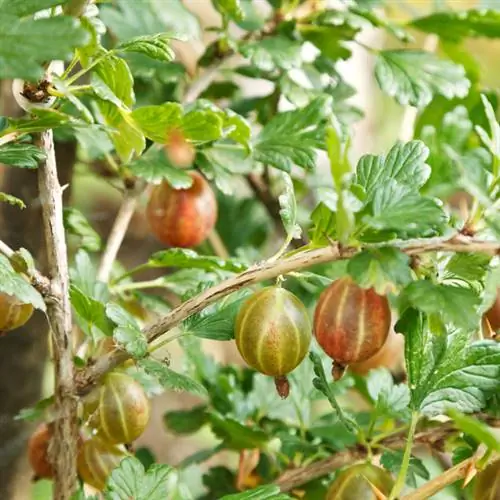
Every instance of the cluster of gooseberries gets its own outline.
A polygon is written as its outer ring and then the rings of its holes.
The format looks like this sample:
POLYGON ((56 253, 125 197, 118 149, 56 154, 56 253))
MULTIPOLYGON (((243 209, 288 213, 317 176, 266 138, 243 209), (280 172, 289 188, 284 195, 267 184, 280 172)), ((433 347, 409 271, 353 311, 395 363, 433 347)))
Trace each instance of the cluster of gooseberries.
MULTIPOLYGON (((101 385, 82 399, 81 410, 82 425, 79 438, 77 466, 80 479, 97 490, 103 490, 108 477, 124 458, 130 455, 129 445, 143 433, 149 421, 150 413, 150 403, 142 385, 125 372, 116 371, 106 374, 101 385)), ((49 454, 49 444, 53 434, 51 424, 41 423, 32 435, 28 444, 28 457, 36 478, 53 478, 54 473, 49 454)))

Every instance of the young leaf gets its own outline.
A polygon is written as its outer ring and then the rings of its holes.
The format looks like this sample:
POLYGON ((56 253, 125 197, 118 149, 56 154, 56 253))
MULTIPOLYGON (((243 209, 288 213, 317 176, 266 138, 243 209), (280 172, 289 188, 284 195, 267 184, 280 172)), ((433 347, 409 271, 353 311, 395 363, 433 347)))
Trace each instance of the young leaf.
POLYGON ((47 417, 47 412, 46 410, 52 407, 54 403, 54 396, 50 396, 37 402, 33 407, 21 409, 18 414, 14 418, 14 420, 21 420, 33 422, 43 420, 47 417))
POLYGON ((206 396, 207 393, 205 388, 199 383, 187 376, 176 372, 172 370, 164 363, 158 360, 149 357, 139 361, 139 365, 143 368, 145 372, 157 378, 159 382, 165 389, 172 390, 177 392, 182 391, 190 392, 199 396, 206 396))
POLYGON ((447 264, 445 269, 451 278, 458 277, 467 280, 467 281, 482 280, 489 268, 491 257, 485 254, 473 253, 455 253, 450 259, 447 264))
POLYGON ((122 460, 119 466, 113 471, 108 479, 106 486, 107 491, 113 493, 113 497, 122 500, 127 500, 132 498, 135 500, 164 500, 169 492, 169 483, 172 475, 176 474, 173 468, 164 464, 153 464, 146 473, 144 467, 138 459, 134 457, 127 457, 122 460))
POLYGON ((325 97, 314 100, 306 107, 277 114, 262 130, 256 139, 254 145, 254 156, 255 160, 264 164, 269 164, 288 173, 294 164, 305 169, 311 170, 315 167, 316 155, 315 150, 324 146, 324 132, 323 121, 328 111, 330 104, 330 98, 325 97))
POLYGON ((175 54, 169 45, 169 39, 164 33, 153 35, 146 35, 133 38, 118 45, 115 50, 123 52, 134 52, 139 53, 160 61, 169 62, 175 58, 175 54))
POLYGON ((485 9, 477 10, 471 9, 464 12, 448 10, 450 11, 437 12, 425 17, 413 20, 410 25, 426 33, 435 33, 442 39, 457 43, 465 38, 476 37, 500 38, 500 11, 491 9, 485 9))
POLYGON ((407 416, 410 402, 410 393, 407 384, 394 384, 393 376, 387 369, 382 368, 370 371, 367 380, 367 389, 370 396, 375 403, 375 411, 380 415, 388 415, 396 417, 407 416))
POLYGON ((485 112, 491 132, 491 137, 489 137, 486 131, 481 126, 476 126, 476 131, 484 144, 495 158, 497 162, 500 162, 500 124, 496 118, 494 108, 485 95, 481 95, 481 99, 484 107, 485 112))
POLYGON ((500 442, 497 438, 491 431, 489 427, 475 418, 470 417, 452 409, 448 412, 450 417, 452 418, 457 428, 459 429, 464 433, 473 438, 479 444, 483 443, 491 450, 498 452, 500 452, 500 442))
POLYGON ((30 144, 8 144, 0 147, 0 163, 16 167, 33 169, 37 168, 39 163, 45 159, 45 153, 39 148, 30 144))
POLYGON ((69 233, 81 237, 81 247, 86 250, 92 252, 98 252, 101 248, 101 239, 99 235, 91 226, 89 222, 80 211, 73 207, 64 207, 64 224, 65 228, 69 233))
POLYGON ((15 271, 7 257, 0 255, 0 292, 16 297, 21 302, 27 304, 31 304, 36 308, 46 312, 46 307, 45 302, 40 294, 36 289, 32 287, 30 283, 15 271))
POLYGON ((267 37, 262 40, 244 43, 240 47, 241 54, 251 59, 252 64, 260 70, 269 72, 277 69, 288 70, 301 65, 302 61, 301 53, 302 45, 301 43, 290 39, 284 36, 279 35, 277 36, 267 37))
MULTIPOLYGON (((406 477, 406 482, 410 487, 415 488, 418 486, 417 481, 417 476, 426 480, 430 480, 430 474, 421 459, 411 455, 406 477)), ((403 460, 404 451, 400 450, 394 451, 385 451, 381 456, 380 461, 384 468, 391 472, 396 477, 400 471, 403 460)))
POLYGON ((11 205, 16 206, 21 209, 27 208, 26 207, 24 201, 12 195, 2 192, 0 192, 0 202, 2 202, 7 203, 11 205))
POLYGON ((172 249, 160 251, 153 254, 148 261, 148 265, 152 267, 173 267, 193 269, 201 269, 209 271, 216 270, 220 270, 237 273, 244 271, 247 267, 242 263, 235 259, 223 259, 214 256, 200 255, 195 251, 190 249, 172 248, 172 249))
POLYGON ((432 53, 419 50, 384 50, 379 52, 375 68, 375 75, 380 88, 403 106, 409 105, 421 108, 427 106, 435 95, 441 95, 449 99, 456 97, 462 98, 466 96, 469 90, 470 82, 466 77, 464 68, 447 60, 442 60, 432 53))
POLYGON ((143 106, 138 108, 133 111, 131 116, 141 129, 145 135, 154 141, 162 144, 166 142, 168 136, 169 130, 180 128, 182 121, 183 109, 179 103, 168 102, 161 105, 153 106, 143 106))
POLYGON ((411 283, 404 291, 404 297, 411 306, 428 314, 436 314, 441 315, 444 321, 452 323, 457 327, 468 329, 476 327, 479 323, 479 319, 477 309, 480 303, 479 297, 473 290, 466 288, 453 285, 434 284, 430 281, 419 280, 411 283))
POLYGON ((147 355, 148 347, 147 341, 139 326, 133 316, 116 304, 108 304, 106 307, 106 316, 116 325, 113 332, 113 337, 117 343, 122 345, 134 358, 139 359, 147 355))
POLYGON ((284 181, 285 187, 284 193, 278 198, 281 209, 280 210, 280 215, 287 234, 290 239, 300 238, 302 231, 300 226, 297 222, 297 207, 293 184, 291 177, 286 172, 282 172, 282 177, 284 181))
POLYGON ((164 414, 163 419, 166 426, 169 430, 177 434, 191 434, 196 432, 204 425, 208 422, 207 405, 200 405, 202 406, 197 406, 189 410, 183 410, 171 411, 164 414))
POLYGON ((221 500, 291 500, 291 497, 286 494, 280 492, 280 488, 278 486, 270 485, 264 485, 256 488, 239 493, 222 496, 221 500))
POLYGON ((322 362, 319 356, 315 353, 311 351, 309 357, 313 364, 313 368, 315 376, 313 380, 313 384, 316 389, 325 395, 335 411, 338 418, 350 432, 355 432, 357 428, 357 423, 349 416, 344 412, 338 403, 331 387, 327 381, 322 362))
POLYGON ((348 267, 348 272, 361 287, 366 288, 374 287, 378 294, 385 294, 390 291, 408 285, 412 280, 409 264, 409 257, 397 249, 389 247, 373 249, 366 250, 358 254, 349 260, 348 267))
POLYGON ((119 107, 123 106, 130 107, 135 101, 135 97, 133 89, 133 77, 129 68, 125 60, 110 53, 104 60, 96 65, 94 69, 94 86, 100 98, 112 102, 119 107), (97 87, 96 83, 102 84, 97 87))
POLYGON ((466 413, 478 411, 484 408, 487 396, 500 391, 500 344, 493 341, 482 341, 470 343, 470 334, 462 331, 447 335, 431 332, 429 320, 424 314, 414 309, 407 309, 394 328, 405 335, 405 355, 411 398, 412 408, 430 416, 435 416, 453 409, 466 413))
POLYGON ((211 0, 215 8, 223 15, 235 21, 242 21, 244 18, 244 14, 240 0, 211 0))
POLYGON ((100 301, 84 293, 79 287, 74 284, 70 285, 70 299, 73 307, 80 320, 86 324, 89 334, 95 328, 99 329, 102 334, 109 336, 113 336, 113 324, 107 316, 106 313, 106 306, 100 301))

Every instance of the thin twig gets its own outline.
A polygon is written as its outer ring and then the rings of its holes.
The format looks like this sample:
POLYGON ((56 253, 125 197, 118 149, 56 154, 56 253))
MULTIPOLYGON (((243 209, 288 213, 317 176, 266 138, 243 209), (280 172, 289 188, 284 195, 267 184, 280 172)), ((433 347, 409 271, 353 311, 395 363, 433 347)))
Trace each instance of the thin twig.
POLYGON ((38 168, 38 181, 47 254, 53 300, 47 301, 47 313, 51 329, 53 345, 53 357, 55 369, 55 413, 54 432, 50 448, 50 454, 55 473, 54 484, 54 499, 59 500, 68 500, 75 490, 77 476, 76 469, 77 447, 77 399, 75 395, 73 354, 71 306, 69 296, 69 280, 67 250, 63 220, 63 191, 58 179, 52 129, 41 133, 41 146, 47 158, 38 168))
MULTIPOLYGON (((361 249, 348 247, 342 249, 334 244, 327 247, 300 252, 290 257, 272 262, 267 261, 253 266, 247 270, 216 285, 183 303, 174 309, 156 323, 142 331, 150 343, 190 316, 202 310, 209 305, 241 288, 315 265, 349 258, 358 253, 361 249)), ((437 238, 430 240, 414 240, 398 247, 408 255, 412 255, 438 251, 467 252, 485 253, 494 255, 500 252, 500 242, 482 241, 460 236, 456 236, 447 240, 437 238)), ((88 367, 77 374, 77 390, 79 394, 84 394, 107 372, 130 357, 124 351, 116 350, 99 358, 94 365, 88 367)))
MULTIPOLYGON (((36 269, 27 270, 25 274, 29 277, 31 284, 39 291, 42 296, 46 297, 50 297, 50 280, 36 269)), ((4 242, 0 240, 0 253, 4 254, 10 261, 16 256, 16 252, 11 248, 4 242)))
POLYGON ((97 279, 102 282, 107 283, 112 270, 113 265, 126 234, 128 227, 136 209, 140 192, 133 192, 127 191, 114 222, 101 259, 97 274, 97 279))

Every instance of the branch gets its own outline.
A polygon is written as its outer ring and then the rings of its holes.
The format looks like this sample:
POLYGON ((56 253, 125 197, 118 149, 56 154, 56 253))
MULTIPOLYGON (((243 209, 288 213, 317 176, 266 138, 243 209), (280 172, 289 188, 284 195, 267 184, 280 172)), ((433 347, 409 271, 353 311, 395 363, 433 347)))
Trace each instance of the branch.
POLYGON ((76 469, 77 447, 77 400, 75 396, 73 354, 71 307, 69 296, 69 279, 66 242, 63 221, 63 191, 58 179, 52 129, 41 133, 41 145, 46 155, 46 160, 38 168, 38 180, 49 272, 51 279, 51 293, 55 300, 47 301, 47 313, 52 333, 53 347, 53 357, 55 369, 55 413, 54 432, 50 448, 50 454, 55 473, 55 487, 54 498, 58 500, 69 500, 75 490, 77 475, 76 469))
MULTIPOLYGON (((156 323, 144 329, 143 333, 150 343, 171 329, 190 316, 202 310, 209 305, 241 288, 251 285, 315 265, 350 258, 363 249, 348 247, 342 248, 338 245, 332 245, 327 247, 304 251, 277 261, 267 261, 253 266, 245 271, 214 286, 181 304, 156 323)), ((467 252, 485 253, 494 255, 500 252, 500 242, 481 241, 458 235, 450 239, 413 240, 392 245, 398 247, 408 255, 412 255, 438 251, 467 252)), ((88 392, 105 373, 129 358, 128 354, 121 350, 115 350, 97 359, 96 363, 77 373, 77 393, 82 395, 88 392)), ((365 248, 379 247, 383 245, 372 245, 365 248)))
MULTIPOLYGON (((49 298, 51 293, 51 289, 50 280, 36 269, 28 270, 24 273, 28 276, 33 287, 37 289, 44 298, 49 298)), ((0 240, 0 253, 4 254, 10 261, 15 260, 16 256, 16 252, 11 248, 4 242, 0 240)))
MULTIPOLYGON (((367 452, 363 447, 359 446, 345 450, 310 465, 290 470, 281 475, 275 482, 283 492, 292 490, 308 482, 329 474, 337 469, 366 457, 367 452)), ((454 422, 446 422, 436 427, 424 430, 415 434, 414 443, 434 447, 443 443, 443 441, 459 430, 455 429, 454 422)), ((400 500, 423 500, 431 497, 433 493, 467 474, 459 465, 467 463, 464 468, 471 467, 468 459, 452 469, 439 476, 439 478, 446 476, 445 481, 449 480, 447 474, 457 468, 463 474, 446 483, 442 482, 440 488, 435 490, 438 477, 425 485, 400 500), (428 486, 427 495, 414 496, 421 490, 428 486)), ((404 449, 407 440, 406 429, 378 442, 377 446, 393 449, 404 449)), ((475 417, 486 422, 491 426, 500 427, 500 420, 479 414, 475 417)), ((449 474, 453 477, 453 473, 449 474)))

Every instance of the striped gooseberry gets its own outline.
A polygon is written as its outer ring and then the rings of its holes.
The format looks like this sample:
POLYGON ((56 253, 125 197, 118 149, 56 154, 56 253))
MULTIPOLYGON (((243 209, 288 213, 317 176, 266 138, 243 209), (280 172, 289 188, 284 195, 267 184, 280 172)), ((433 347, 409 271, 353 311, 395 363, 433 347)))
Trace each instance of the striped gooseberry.
POLYGON ((51 479, 54 475, 54 471, 51 463, 49 459, 48 450, 52 434, 50 426, 46 423, 42 423, 35 429, 28 442, 28 458, 36 478, 44 478, 51 479))
POLYGON ((78 474, 83 482, 100 491, 104 489, 107 480, 112 471, 118 466, 122 460, 130 455, 123 445, 113 445, 96 436, 84 442, 79 451, 77 461, 78 474))
POLYGON ((24 303, 15 297, 4 293, 0 293, 0 334, 13 330, 22 326, 31 318, 34 309, 31 303, 24 303))
POLYGON ((85 397, 83 401, 84 417, 88 419, 89 426, 97 430, 98 435, 111 444, 127 444, 132 442, 143 433, 149 421, 150 415, 150 404, 147 396, 141 384, 125 373, 117 372, 111 372, 104 377, 102 385, 97 388, 85 397))
POLYGON ((166 182, 155 187, 152 192, 147 205, 146 214, 153 233, 161 242, 169 246, 186 248, 197 246, 205 240, 214 227, 217 217, 217 204, 214 192, 203 176, 196 172, 190 172, 193 183, 190 188, 182 189, 175 189, 166 182))
POLYGON ((500 497, 500 460, 496 460, 488 465, 487 467, 478 474, 475 480, 474 496, 474 500, 498 500, 500 497))
POLYGON ((238 312, 235 325, 235 336, 237 348, 246 363, 259 372, 274 377, 278 393, 282 397, 287 398, 289 391, 289 386, 286 375, 296 368, 307 354, 312 336, 311 325, 307 311, 303 304, 294 294, 283 288, 275 286, 269 286, 255 293, 246 300, 238 312))
POLYGON ((388 301, 386 297, 379 295, 372 289, 364 289, 360 287, 348 276, 335 281, 323 291, 316 307, 314 318, 314 334, 319 344, 329 357, 334 360, 333 371, 334 378, 339 378, 348 365, 364 361, 375 355, 383 346, 388 336, 391 324, 391 315, 388 301))
POLYGON ((385 498, 391 492, 394 482, 392 477, 386 470, 368 463, 363 463, 351 466, 341 471, 331 485, 327 493, 326 500, 377 500, 381 498, 385 498))

